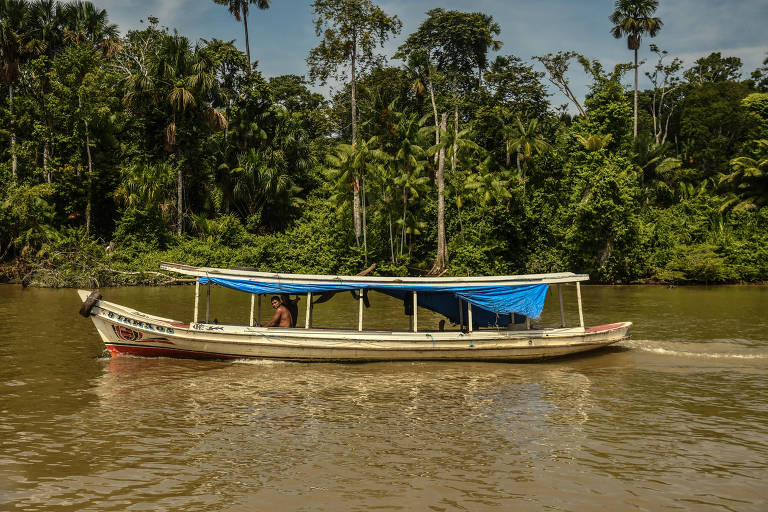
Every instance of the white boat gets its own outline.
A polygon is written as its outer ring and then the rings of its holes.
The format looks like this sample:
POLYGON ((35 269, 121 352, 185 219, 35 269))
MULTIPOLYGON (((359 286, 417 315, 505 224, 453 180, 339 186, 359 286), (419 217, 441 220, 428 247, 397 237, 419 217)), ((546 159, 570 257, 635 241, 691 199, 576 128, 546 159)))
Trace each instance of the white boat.
POLYGON ((96 291, 77 290, 83 302, 81 314, 92 319, 111 356, 128 355, 210 359, 261 358, 302 361, 464 360, 478 361, 507 361, 549 358, 601 348, 627 338, 630 322, 584 327, 580 284, 589 276, 569 272, 531 275, 480 277, 393 277, 337 276, 267 273, 246 269, 220 269, 163 263, 160 268, 196 277, 193 319, 188 323, 155 316, 103 300, 96 291), (205 319, 199 318, 200 286, 216 285, 240 290, 250 295, 250 318, 246 325, 209 323, 209 292, 205 319), (410 316, 410 329, 406 331, 363 330, 363 306, 369 290, 402 298, 410 316), (305 296, 306 312, 304 326, 290 328, 258 326, 254 314, 255 303, 261 306, 261 296, 292 294, 305 296), (358 329, 313 328, 313 304, 325 300, 334 293, 350 290, 358 294, 358 329), (560 301, 561 324, 556 327, 532 328, 530 319, 539 317, 550 285, 556 286, 560 301), (456 327, 447 330, 429 331, 418 330, 418 308, 429 309, 445 316, 456 327), (575 284, 579 314, 579 326, 565 326, 561 285, 575 284))

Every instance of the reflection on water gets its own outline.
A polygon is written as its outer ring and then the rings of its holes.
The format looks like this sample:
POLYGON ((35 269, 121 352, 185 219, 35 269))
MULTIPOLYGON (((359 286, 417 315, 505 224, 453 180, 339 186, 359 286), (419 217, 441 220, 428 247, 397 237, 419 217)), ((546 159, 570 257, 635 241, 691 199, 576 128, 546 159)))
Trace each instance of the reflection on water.
MULTIPOLYGON (((627 319, 635 322, 634 339, 600 352, 538 364, 450 363, 306 364, 252 361, 220 362, 106 357, 91 324, 76 315, 77 299, 72 290, 25 290, 0 286, 0 315, 5 329, 0 344, 0 509, 57 510, 518 510, 667 509, 765 511, 768 450, 768 405, 765 398, 768 346, 765 312, 768 308, 765 288, 684 289, 588 287, 584 296, 589 323, 627 319), (683 307, 687 312, 674 318, 672 307, 683 307)), ((111 299, 182 320, 189 319, 189 289, 109 289, 111 299)), ((239 297, 218 295, 230 313, 238 316, 239 297)), ((402 312, 394 303, 377 321, 402 312)), ((346 302, 326 315, 345 316, 346 302)))

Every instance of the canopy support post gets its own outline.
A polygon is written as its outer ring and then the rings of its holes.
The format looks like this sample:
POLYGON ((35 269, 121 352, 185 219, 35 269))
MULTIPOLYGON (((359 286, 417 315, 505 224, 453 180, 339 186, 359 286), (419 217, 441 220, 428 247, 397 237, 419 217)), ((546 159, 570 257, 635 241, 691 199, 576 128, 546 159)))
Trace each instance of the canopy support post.
POLYGON ((557 286, 558 290, 560 309, 561 322, 561 326, 562 328, 566 327, 566 323, 564 310, 563 299, 562 290, 562 286, 563 285, 559 284, 557 286))
POLYGON ((459 308, 459 323, 460 331, 464 330, 463 329, 464 320, 463 309, 463 301, 460 297, 458 300, 459 308))
POLYGON ((580 327, 584 328, 584 323, 582 305, 581 293, 580 286, 580 282, 576 282, 577 298, 579 315, 580 327))
POLYGON ((262 294, 258 294, 258 316, 257 318, 258 322, 258 326, 262 325, 261 319, 262 299, 262 294))
POLYGON ((472 304, 468 303, 467 313, 468 331, 470 334, 473 330, 473 323, 472 308, 472 304))
POLYGON ((196 280, 195 291, 194 312, 193 319, 193 323, 197 323, 198 321, 198 310, 200 290, 200 285, 199 281, 196 280))
POLYGON ((363 329, 363 289, 359 289, 359 295, 358 299, 359 305, 358 331, 362 331, 363 329))
POLYGON ((206 302, 206 323, 209 323, 210 302, 210 280, 207 285, 206 295, 207 293, 206 302))
POLYGON ((255 294, 251 294, 250 309, 249 326, 252 327, 254 326, 254 312, 255 294))
POLYGON ((417 332, 418 331, 417 310, 417 292, 413 290, 413 332, 417 332))
POLYGON ((312 293, 311 291, 307 293, 306 319, 305 320, 305 329, 309 329, 312 324, 312 293))

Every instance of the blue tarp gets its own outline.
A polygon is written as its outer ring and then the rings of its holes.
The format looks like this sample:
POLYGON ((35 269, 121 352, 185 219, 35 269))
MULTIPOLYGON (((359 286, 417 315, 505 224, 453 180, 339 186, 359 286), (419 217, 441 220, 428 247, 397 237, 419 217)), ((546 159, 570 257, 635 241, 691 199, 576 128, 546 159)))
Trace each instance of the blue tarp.
MULTIPOLYGON (((227 279, 215 277, 202 277, 197 280, 202 284, 211 283, 249 293, 271 295, 334 292, 365 289, 377 291, 396 297, 405 299, 408 293, 412 291, 417 292, 418 305, 444 315, 454 323, 459 323, 458 297, 473 305, 473 322, 482 326, 497 325, 503 326, 511 323, 510 315, 516 313, 537 319, 542 311, 548 288, 547 284, 492 286, 406 286, 394 284, 357 283, 353 284, 310 284, 282 283, 227 279)), ((468 317, 465 304, 464 321, 468 317)))

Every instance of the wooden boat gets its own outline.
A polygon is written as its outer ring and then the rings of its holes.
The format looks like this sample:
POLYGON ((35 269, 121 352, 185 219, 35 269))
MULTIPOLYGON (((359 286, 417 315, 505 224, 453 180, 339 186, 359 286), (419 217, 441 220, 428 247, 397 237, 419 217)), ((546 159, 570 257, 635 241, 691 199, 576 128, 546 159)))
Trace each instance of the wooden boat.
POLYGON ((257 358, 304 361, 460 360, 483 361, 507 361, 549 358, 601 348, 627 338, 631 321, 590 327, 584 327, 580 284, 589 276, 570 273, 485 277, 401 277, 333 276, 266 273, 245 269, 220 269, 163 263, 160 268, 196 277, 193 321, 187 323, 151 315, 103 300, 96 292, 77 290, 84 303, 80 313, 92 319, 111 356, 125 355, 220 359, 257 358), (207 286, 209 300, 211 284, 236 289, 249 294, 251 303, 249 323, 240 325, 209 323, 207 302, 205 320, 198 315, 201 284, 207 286), (263 295, 297 294, 306 296, 305 325, 295 328, 261 327, 254 319, 254 305, 263 295), (369 289, 402 299, 412 322, 408 331, 363 330, 363 305, 369 289), (312 327, 313 304, 346 289, 358 294, 358 329, 330 329, 312 327), (550 285, 556 285, 560 301, 561 325, 549 328, 531 328, 530 318, 539 318, 550 285), (580 326, 565 327, 561 285, 576 284, 580 326), (441 314, 455 325, 453 330, 422 331, 418 329, 418 308, 426 308, 441 314))

